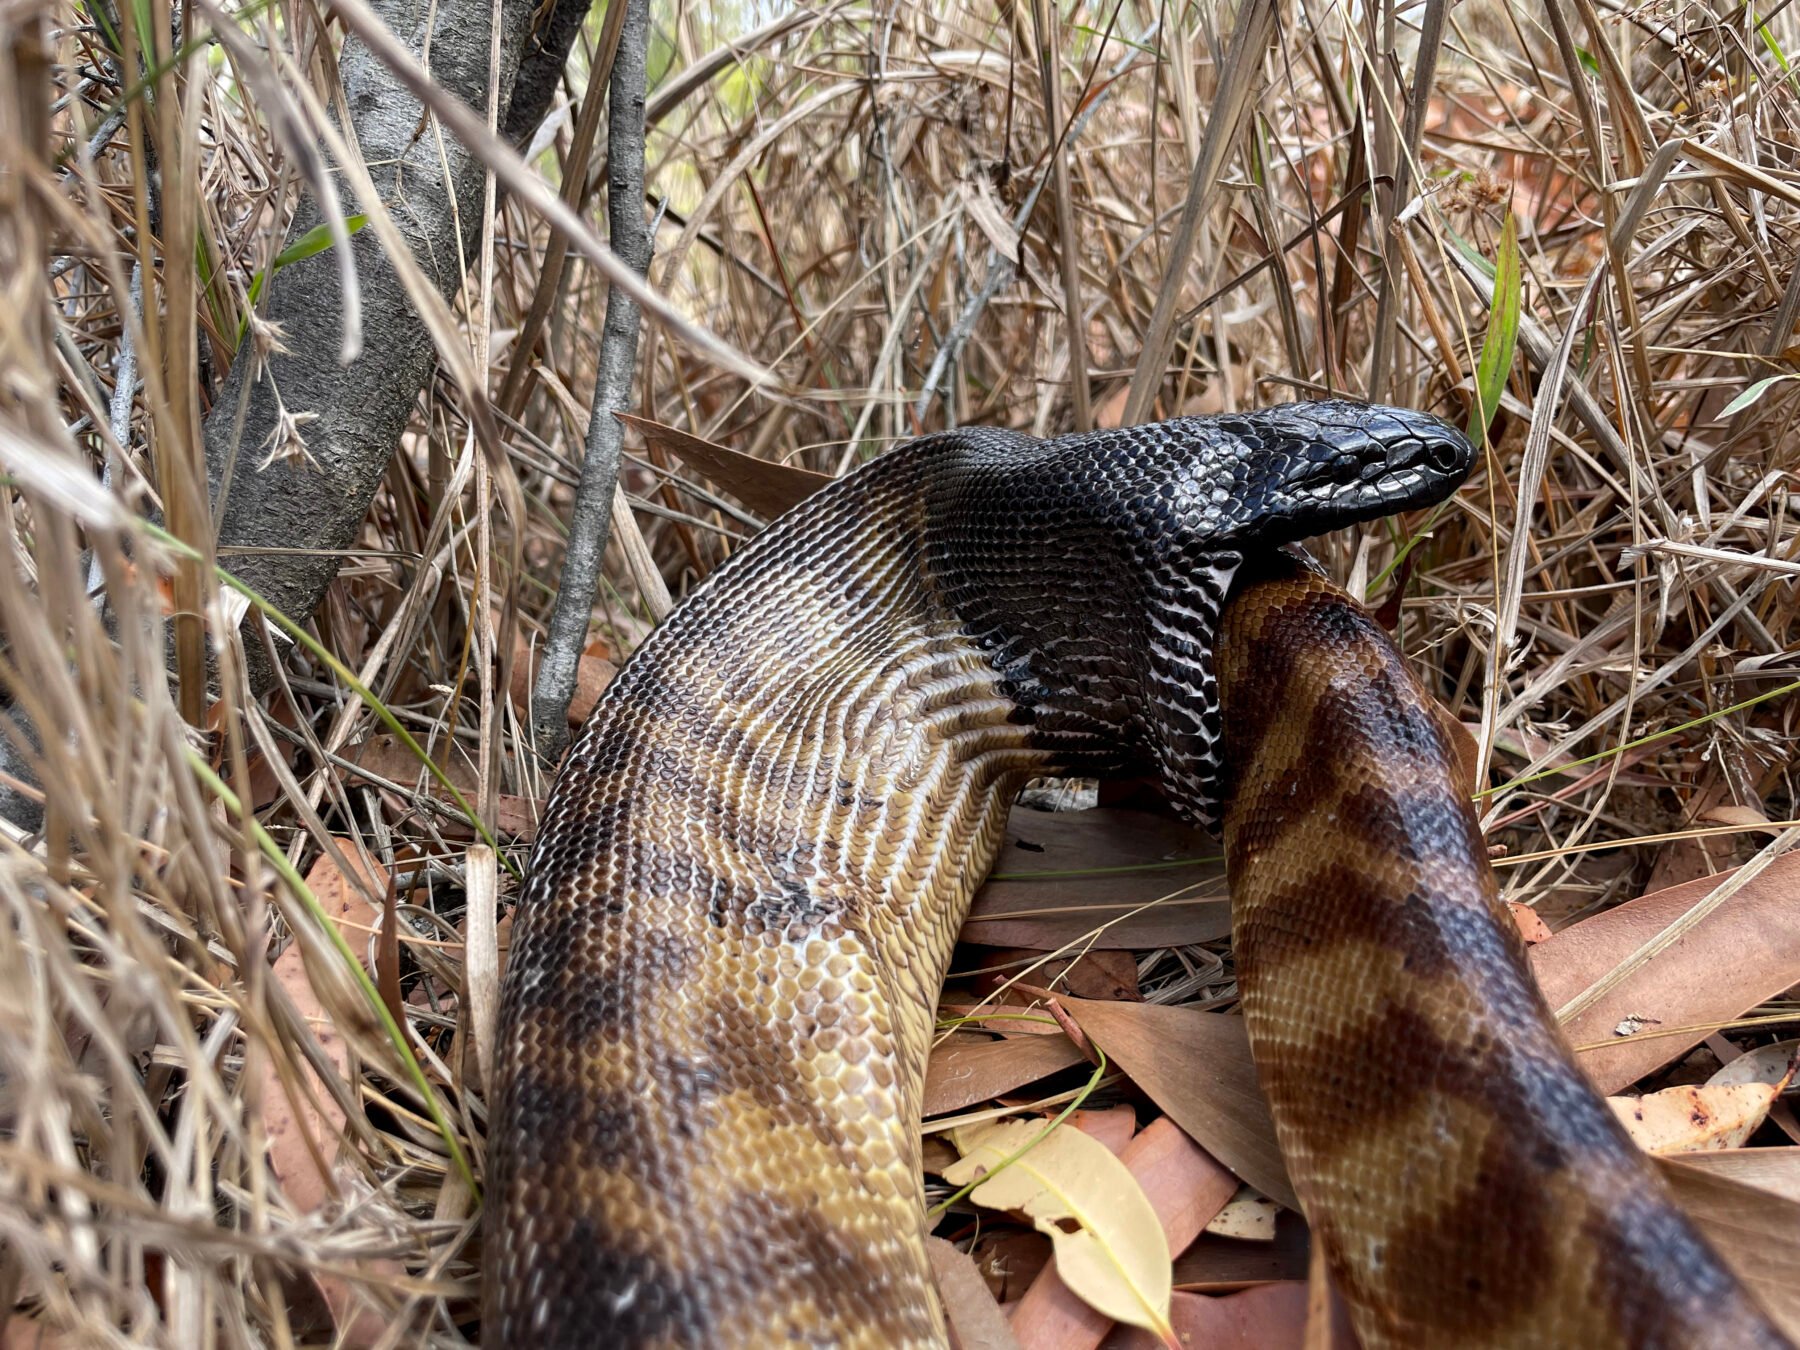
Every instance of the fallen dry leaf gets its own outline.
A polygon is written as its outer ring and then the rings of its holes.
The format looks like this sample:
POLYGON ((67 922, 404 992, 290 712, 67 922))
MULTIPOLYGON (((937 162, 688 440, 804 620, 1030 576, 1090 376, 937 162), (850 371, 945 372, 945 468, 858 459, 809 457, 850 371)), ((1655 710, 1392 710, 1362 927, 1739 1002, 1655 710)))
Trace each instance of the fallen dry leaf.
MULTIPOLYGON (((1739 1184, 1707 1168, 1696 1166, 1685 1157, 1657 1159, 1682 1208, 1693 1218, 1726 1261, 1752 1289, 1789 1338, 1800 1344, 1800 1245, 1794 1238, 1800 1231, 1800 1204, 1765 1190, 1739 1184)), ((1717 1155, 1692 1155, 1696 1160, 1717 1155)))
MULTIPOLYGON (((1684 1054, 1717 1027, 1800 981, 1800 852, 1778 858, 1675 945, 1638 970, 1563 1028, 1579 1052, 1580 1065, 1603 1093, 1614 1094, 1684 1054), (1673 1034, 1614 1042, 1614 1028, 1639 1018, 1653 1031, 1663 1027, 1694 1028, 1673 1034)), ((1530 950, 1533 969, 1553 1008, 1574 998, 1706 896, 1729 873, 1648 894, 1571 927, 1530 950)))
POLYGON ((1168 1117, 1159 1118, 1139 1133, 1119 1156, 1149 1197, 1172 1253, 1180 1254, 1224 1208, 1240 1188, 1236 1176, 1168 1117))
MULTIPOLYGON (((1172 1298, 1171 1321, 1178 1343, 1188 1350, 1298 1350, 1304 1339, 1308 1307, 1307 1288, 1303 1280, 1266 1284, 1221 1298, 1179 1291, 1172 1298)), ((1105 1339, 1102 1350, 1156 1350, 1156 1341, 1138 1329, 1120 1327, 1105 1339)))
POLYGON ((1074 955, 1056 956, 1041 949, 1001 947, 992 952, 984 966, 971 972, 973 986, 979 994, 996 994, 1018 977, 1037 987, 1081 997, 1109 1001, 1142 1001, 1137 982, 1137 960, 1131 951, 1098 948, 1078 949, 1074 955))
MULTIPOLYGON (((568 722, 573 728, 582 725, 591 713, 601 694, 617 672, 618 666, 609 658, 594 653, 585 653, 578 657, 576 682, 567 713, 568 722)), ((533 685, 536 675, 536 658, 542 649, 520 634, 515 643, 509 694, 520 717, 525 717, 531 704, 533 685)))
POLYGON ((1008 1037, 1036 1036, 1064 1037, 1064 1033, 1044 1007, 1033 1003, 998 1003, 986 1001, 973 1003, 950 997, 939 1004, 939 1015, 943 1018, 965 1017, 988 1021, 997 1030, 1002 1028, 1008 1037))
POLYGON ((1243 1187, 1206 1226, 1205 1232, 1246 1241, 1273 1241, 1276 1235, 1276 1224, 1282 1207, 1248 1187, 1243 1187))
MULTIPOLYGON (((1648 893, 1715 875, 1730 869, 1735 864, 1742 836, 1688 836, 1677 837, 1657 846, 1643 892, 1648 893)), ((1731 791, 1722 774, 1714 769, 1690 803, 1688 820, 1695 825, 1707 823, 1740 823, 1726 820, 1711 822, 1711 813, 1720 807, 1731 791)))
POLYGON ((605 689, 616 675, 619 668, 610 660, 584 655, 578 658, 576 686, 568 706, 567 718, 571 726, 580 726, 587 720, 605 689))
POLYGON ((1534 908, 1515 902, 1508 902, 1507 906, 1526 944, 1530 946, 1549 940, 1552 935, 1551 931, 1534 908))
MULTIPOLYGON (((416 755, 394 734, 383 732, 373 734, 347 748, 343 756, 352 763, 374 775, 407 788, 421 791, 439 787, 416 755)), ((439 755, 439 763, 452 783, 466 795, 476 791, 476 773, 459 753, 452 753, 447 763, 439 755)))
POLYGON ((928 1133, 923 1136, 921 1142, 921 1169, 925 1174, 941 1176, 946 1168, 954 1165, 959 1156, 953 1145, 939 1133, 928 1133))
POLYGON ((927 1252, 950 1326, 954 1350, 1019 1350, 1018 1344, 1002 1311, 970 1256, 943 1239, 929 1236, 926 1241, 927 1252))
POLYGON ((1793 1141, 1800 1142, 1800 1120, 1796 1119, 1793 1101, 1786 1098, 1800 1064, 1800 1040, 1787 1040, 1759 1047, 1728 1061, 1708 1082, 1713 1085, 1756 1082, 1778 1086, 1779 1094, 1769 1113, 1769 1120, 1793 1141))
MULTIPOLYGON (((370 773, 411 790, 427 794, 457 815, 461 810, 402 741, 390 734, 380 732, 347 749, 345 759, 370 773)), ((537 803, 522 796, 498 792, 491 826, 498 836, 528 840, 536 833, 537 803)), ((454 754, 445 768, 446 776, 473 806, 479 786, 476 773, 463 758, 454 754)), ((462 831, 473 833, 463 824, 462 831)), ((348 777, 357 777, 350 769, 348 777)))
POLYGON ((981 1232, 972 1245, 971 1254, 981 1275, 996 1299, 1004 1305, 1015 1303, 1053 1258, 1050 1240, 1034 1229, 1003 1226, 981 1232))
MULTIPOLYGON (((302 1214, 316 1211, 337 1197, 335 1146, 346 1120, 334 1097, 322 1089, 290 1098, 271 1062, 261 1060, 260 1101, 268 1164, 290 1204, 302 1214)), ((341 1081, 348 1073, 348 1055, 343 1041, 308 977, 300 941, 293 941, 274 962, 270 972, 289 997, 296 1011, 313 1029, 317 1043, 341 1081)), ((329 855, 321 855, 305 878, 325 914, 342 928, 352 951, 362 951, 378 915, 360 890, 346 878, 329 855)), ((352 1347, 374 1345, 386 1330, 382 1317, 359 1301, 352 1283, 320 1273, 313 1277, 337 1324, 341 1344, 352 1347)), ((366 870, 358 873, 366 889, 380 895, 388 890, 386 879, 366 870)), ((340 852, 355 865, 362 859, 352 840, 339 839, 340 852)), ((370 1261, 371 1270, 397 1272, 402 1268, 393 1261, 370 1261)))
POLYGON ((1714 876, 1731 867, 1735 850, 1735 840, 1730 837, 1683 836, 1669 841, 1656 847, 1651 868, 1644 887, 1646 894, 1714 876))
POLYGON ((1217 845, 1202 833, 1160 814, 1107 807, 1067 813, 1046 813, 1015 806, 990 879, 977 894, 960 940, 983 945, 1055 951, 1101 928, 1100 934, 1084 947, 1136 950, 1214 940, 1230 932, 1229 902, 1224 897, 1224 871, 1217 845))
POLYGON ((743 502, 749 509, 769 519, 779 516, 834 480, 828 475, 753 457, 679 429, 641 417, 615 412, 619 420, 642 434, 646 441, 668 452, 743 502))
POLYGON ((1778 1090, 1773 1086, 1754 1082, 1719 1086, 1678 1086, 1636 1097, 1609 1097, 1607 1102, 1638 1146, 1651 1153, 1666 1154, 1741 1147, 1766 1117, 1778 1090))
POLYGON ((1767 1191, 1800 1205, 1800 1146, 1788 1146, 1714 1151, 1681 1156, 1679 1162, 1741 1185, 1767 1191))
POLYGON ((1273 1123, 1259 1086, 1242 1018, 1219 1013, 1149 1004, 1103 1003, 1068 998, 1060 1002, 1086 1034, 1189 1135, 1242 1180, 1292 1210, 1299 1208, 1276 1142, 1273 1123))
POLYGON ((1173 1275, 1176 1288, 1199 1292, 1222 1293, 1263 1283, 1306 1280, 1310 1253, 1310 1234, 1302 1215, 1284 1209, 1278 1215, 1274 1240, 1267 1242, 1247 1242, 1203 1232, 1176 1260, 1173 1275))
POLYGON ((1708 1081, 1709 1085, 1721 1085, 1758 1083, 1785 1087, 1793 1077, 1796 1055, 1800 1053, 1800 1040, 1790 1039, 1762 1046, 1743 1054, 1723 1065, 1708 1081))
POLYGON ((539 803, 530 798, 513 794, 496 794, 494 819, 489 823, 499 837, 515 839, 522 842, 529 842, 536 834, 539 803))
POLYGON ((1061 1035, 1053 1037, 1026 1035, 983 1041, 952 1040, 933 1048, 928 1064, 923 1102, 923 1117, 929 1119, 993 1099, 1083 1060, 1080 1050, 1061 1035))
MULTIPOLYGON (((262 1083, 263 1121, 271 1169, 291 1203, 305 1211, 315 1210, 335 1194, 329 1175, 320 1171, 314 1153, 318 1148, 329 1166, 331 1145, 345 1122, 335 1100, 321 1091, 296 1112, 272 1067, 265 1065, 262 1083)), ((305 878, 325 914, 340 926, 353 952, 363 950, 379 916, 358 888, 350 883, 328 855, 321 855, 305 878)), ((313 1027, 317 1042, 342 1077, 348 1067, 348 1054, 307 974, 301 941, 292 941, 272 965, 272 976, 287 992, 298 1014, 313 1027)), ((377 895, 386 890, 383 880, 366 870, 360 877, 377 895)), ((359 852, 350 840, 337 841, 347 859, 360 862, 359 852)))
MULTIPOLYGON (((1168 1249, 1178 1254, 1197 1237, 1237 1190, 1236 1178, 1165 1116, 1153 1122, 1122 1149, 1120 1159, 1152 1206, 1168 1249)), ((1083 1300, 1062 1280, 1057 1260, 1041 1271, 1012 1312, 1012 1325, 1022 1344, 1030 1350, 1091 1350, 1104 1338, 1113 1320, 1083 1300)))
POLYGON ((1171 1266, 1168 1246, 1154 1208, 1123 1162, 1097 1141, 1077 1131, 1054 1127, 1047 1134, 1042 1120, 1013 1120, 956 1130, 952 1137, 964 1156, 944 1177, 956 1186, 981 1179, 968 1198, 986 1207, 1023 1213, 1052 1240, 1058 1272, 1067 1285, 1104 1316, 1155 1330, 1166 1338, 1171 1266))
POLYGON ((1122 1104, 1114 1107, 1096 1110, 1077 1110, 1072 1112, 1065 1123, 1099 1141, 1115 1154, 1122 1153, 1136 1133, 1137 1119, 1135 1108, 1128 1104, 1122 1104))
POLYGON ((1774 826, 1765 812, 1755 806, 1738 804, 1723 804, 1706 809, 1699 813, 1698 819, 1707 823, 1734 825, 1750 828, 1763 828, 1772 833, 1779 832, 1778 827, 1774 826))

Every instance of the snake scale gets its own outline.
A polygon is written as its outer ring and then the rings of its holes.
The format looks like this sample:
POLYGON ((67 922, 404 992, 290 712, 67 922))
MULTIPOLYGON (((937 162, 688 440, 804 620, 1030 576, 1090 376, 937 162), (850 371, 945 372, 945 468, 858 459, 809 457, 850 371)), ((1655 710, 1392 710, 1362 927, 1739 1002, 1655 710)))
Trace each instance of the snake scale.
POLYGON ((1225 731, 1225 839, 1243 1013, 1288 1170, 1365 1346, 1569 1347, 1573 1350, 1788 1346, 1674 1203, 1664 1184, 1578 1069, 1530 972, 1517 925, 1503 906, 1440 716, 1384 632, 1340 591, 1289 558, 1257 564, 1225 609, 1217 648, 1225 731))
POLYGON ((1347 599, 1275 551, 1304 537, 1444 499, 1468 473, 1474 451, 1459 433, 1423 413, 1330 401, 1044 440, 973 428, 913 440, 825 488, 737 552, 652 633, 609 686, 562 766, 540 823, 503 988, 484 1263, 484 1343, 496 1346, 944 1346, 948 1337, 925 1257, 917 1119, 937 992, 970 898, 991 864, 1015 790, 1035 775, 1153 776, 1179 814, 1212 826, 1225 811, 1246 1019, 1292 1174, 1365 1345, 1783 1346, 1582 1082, 1534 989, 1425 699, 1382 634, 1347 599), (1246 557, 1258 579, 1232 590, 1246 557))

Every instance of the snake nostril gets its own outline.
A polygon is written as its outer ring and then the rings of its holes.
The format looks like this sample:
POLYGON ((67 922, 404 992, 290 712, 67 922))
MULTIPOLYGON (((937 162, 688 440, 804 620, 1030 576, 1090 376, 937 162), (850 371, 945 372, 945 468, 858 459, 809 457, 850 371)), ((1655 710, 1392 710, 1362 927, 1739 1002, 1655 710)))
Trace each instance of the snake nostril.
POLYGON ((1461 459, 1457 446, 1449 439, 1431 438, 1426 443, 1426 456, 1432 468, 1444 473, 1454 473, 1458 467, 1461 459))

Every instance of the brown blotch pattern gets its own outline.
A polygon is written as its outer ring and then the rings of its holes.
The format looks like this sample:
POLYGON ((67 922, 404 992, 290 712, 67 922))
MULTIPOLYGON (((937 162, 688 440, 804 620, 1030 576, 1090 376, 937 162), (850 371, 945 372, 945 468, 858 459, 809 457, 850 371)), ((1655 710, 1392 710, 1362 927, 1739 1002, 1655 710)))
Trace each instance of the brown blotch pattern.
POLYGON ((1687 1220, 1576 1067, 1530 974, 1516 927, 1500 905, 1456 761, 1430 703, 1380 629, 1326 581, 1279 563, 1240 588, 1223 615, 1218 662, 1230 783, 1225 829, 1246 1020, 1290 1171, 1368 1350, 1384 1347, 1775 1347, 1787 1345, 1687 1220))
POLYGON ((690 633, 659 630, 621 674, 571 755, 548 809, 519 911, 502 1007, 483 1341, 541 1347, 752 1344, 937 1347, 946 1334, 925 1258, 916 1119, 934 992, 971 893, 999 841, 992 806, 1028 775, 1052 766, 980 649, 934 601, 917 560, 897 564, 863 524, 870 514, 901 522, 917 514, 917 483, 866 473, 813 523, 838 545, 811 549, 798 567, 762 546, 734 558, 735 604, 686 606, 690 633))
MULTIPOLYGON (((1152 553, 1173 522, 1098 502, 1092 485, 1116 469, 1170 475, 1159 428, 1081 439, 1078 466, 1007 479, 1035 443, 988 432, 924 439, 839 482, 738 553, 639 648, 578 740, 547 807, 517 917, 501 1012, 486 1195, 483 1342, 540 1347, 784 1344, 941 1347, 947 1335, 925 1260, 916 1117, 935 994, 974 886, 993 860, 1010 791, 1028 776, 1142 761, 1143 693, 1119 649, 1143 638, 1139 577, 1110 554, 1123 518, 1152 553), (1078 532, 1098 561, 1072 578, 1065 552, 1078 532)), ((1228 605, 1217 663, 1234 800, 1227 820, 1247 1020, 1294 1179, 1369 1346, 1784 1345, 1684 1222, 1573 1067, 1529 981, 1427 705, 1383 634, 1339 593, 1278 563, 1228 605)))

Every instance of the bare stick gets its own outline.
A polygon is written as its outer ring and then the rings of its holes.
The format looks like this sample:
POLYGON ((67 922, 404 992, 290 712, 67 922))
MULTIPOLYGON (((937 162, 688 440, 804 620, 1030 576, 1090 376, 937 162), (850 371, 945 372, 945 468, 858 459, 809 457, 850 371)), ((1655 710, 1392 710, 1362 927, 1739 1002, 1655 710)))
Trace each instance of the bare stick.
MULTIPOLYGON (((585 451, 560 583, 533 691, 532 723, 534 743, 547 763, 556 761, 568 739, 567 716, 610 529, 611 510, 618 477, 623 427, 612 413, 627 407, 635 363, 640 314, 636 299, 619 285, 610 285, 585 451)), ((608 206, 611 252, 640 279, 647 273, 651 243, 644 212, 644 155, 645 57, 648 28, 648 0, 628 0, 609 87, 608 128, 608 206)))

